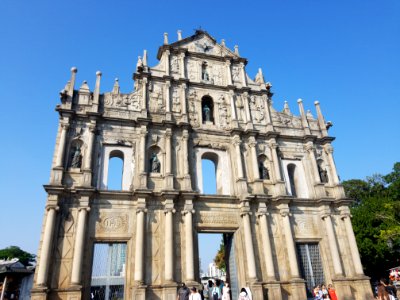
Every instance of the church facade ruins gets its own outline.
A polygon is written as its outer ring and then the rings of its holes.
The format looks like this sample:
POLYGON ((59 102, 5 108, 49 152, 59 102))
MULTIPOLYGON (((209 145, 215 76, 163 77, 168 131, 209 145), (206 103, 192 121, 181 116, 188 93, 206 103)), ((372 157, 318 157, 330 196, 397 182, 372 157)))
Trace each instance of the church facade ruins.
POLYGON ((339 299, 373 299, 368 278, 364 275, 350 219, 350 199, 346 198, 338 177, 333 156, 332 139, 328 134, 329 123, 324 120, 319 103, 315 101, 316 117, 304 109, 302 101, 298 99, 299 117, 292 114, 286 101, 282 112, 275 110, 272 104, 271 84, 265 82, 261 68, 253 81, 246 72, 247 59, 240 56, 237 45, 232 51, 223 42, 219 43, 205 31, 197 30, 194 35, 184 38, 178 31, 178 41, 169 44, 167 33, 157 55, 159 64, 151 68, 147 62, 147 51, 139 58, 133 75, 134 89, 129 93, 122 93, 117 79, 111 92, 100 93, 101 72, 97 72, 94 90, 90 90, 86 81, 75 90, 77 68, 71 68, 71 79, 60 93, 61 102, 56 108, 60 117, 50 181, 45 187, 48 195, 32 295, 32 300, 55 299, 71 300, 86 299, 152 299, 175 300, 179 282, 199 286, 198 233, 219 232, 230 238, 226 242, 228 275, 234 296, 241 287, 250 287, 254 299, 306 299, 313 285, 323 282, 335 284, 339 299), (215 166, 216 195, 205 194, 202 160, 210 160, 215 166), (120 161, 120 188, 108 188, 111 179, 110 166, 114 160, 120 161))

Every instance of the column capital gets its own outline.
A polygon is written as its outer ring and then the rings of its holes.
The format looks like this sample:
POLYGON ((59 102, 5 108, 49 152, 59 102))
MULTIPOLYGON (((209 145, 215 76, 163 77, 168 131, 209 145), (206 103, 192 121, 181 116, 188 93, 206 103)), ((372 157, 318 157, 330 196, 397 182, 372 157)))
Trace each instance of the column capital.
POLYGON ((167 88, 171 87, 171 83, 168 79, 166 82, 165 80, 165 85, 167 88))
POLYGON ((292 216, 291 211, 290 213, 290 208, 288 207, 283 207, 285 208, 280 208, 279 213, 282 217, 287 217, 288 215, 288 217, 292 216))
POLYGON ((195 210, 193 209, 185 209, 181 211, 181 213, 184 217, 186 214, 194 214, 195 212, 195 210))
POLYGON ((349 213, 341 213, 340 216, 342 220, 346 219, 347 218, 351 219, 352 217, 353 216, 349 213))
POLYGON ((165 137, 167 138, 171 138, 172 134, 172 132, 171 128, 167 128, 165 131, 165 137))
POLYGON ((172 214, 176 213, 176 210, 173 208, 169 208, 171 207, 167 208, 168 207, 164 208, 164 214, 170 213, 174 213, 172 214))
POLYGON ((243 217, 247 215, 250 216, 252 215, 252 211, 251 213, 250 210, 244 210, 240 212, 240 216, 243 217))
POLYGON ((272 149, 277 149, 278 147, 278 145, 276 141, 274 140, 272 140, 268 142, 268 146, 272 149))
POLYGON ((332 154, 334 151, 334 150, 331 144, 326 144, 324 147, 325 151, 328 153, 332 154))
POLYGON ((269 215, 268 210, 267 204, 263 202, 260 202, 259 205, 256 215, 258 217, 260 217, 264 215, 267 216, 269 215))
POLYGON ((62 122, 61 125, 62 129, 65 130, 69 130, 67 129, 71 126, 67 123, 62 122))
POLYGON ((232 65, 231 64, 231 63, 230 59, 229 59, 225 61, 225 65, 228 66, 232 65))
POLYGON ((92 121, 88 124, 88 128, 89 132, 94 133, 95 133, 96 129, 96 121, 92 121))
POLYGON ((87 212, 88 212, 92 209, 89 207, 79 207, 78 210, 79 212, 83 210, 87 212))
POLYGON ((308 142, 304 145, 304 149, 309 152, 313 151, 315 147, 314 146, 313 142, 310 141, 308 142))
POLYGON ((59 211, 60 207, 58 205, 54 205, 50 204, 51 205, 47 205, 45 209, 47 210, 45 211, 56 210, 54 211, 59 211))
POLYGON ((330 213, 324 213, 321 217, 322 220, 324 220, 329 217, 331 217, 332 214, 330 213))
POLYGON ((139 207, 136 209, 136 214, 143 212, 143 213, 147 213, 147 208, 139 207))

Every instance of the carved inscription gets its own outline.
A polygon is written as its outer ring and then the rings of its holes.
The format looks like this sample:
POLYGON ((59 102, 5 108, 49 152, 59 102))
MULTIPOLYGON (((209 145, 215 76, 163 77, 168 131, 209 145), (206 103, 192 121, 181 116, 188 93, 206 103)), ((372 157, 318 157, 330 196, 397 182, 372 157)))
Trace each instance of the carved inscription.
POLYGON ((201 212, 198 217, 199 221, 200 224, 205 225, 231 225, 238 226, 238 215, 234 213, 217 213, 205 212, 201 212))
POLYGON ((118 214, 112 213, 114 214, 106 213, 101 213, 100 218, 100 222, 96 225, 98 225, 96 229, 100 233, 107 233, 112 232, 116 233, 121 232, 126 232, 128 229, 128 215, 126 214, 118 214))

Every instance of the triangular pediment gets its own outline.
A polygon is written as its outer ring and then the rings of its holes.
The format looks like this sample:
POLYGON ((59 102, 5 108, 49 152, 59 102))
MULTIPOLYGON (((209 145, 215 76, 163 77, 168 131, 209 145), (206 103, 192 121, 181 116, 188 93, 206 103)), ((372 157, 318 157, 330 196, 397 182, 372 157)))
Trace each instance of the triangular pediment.
POLYGON ((175 49, 186 49, 191 52, 195 52, 205 54, 219 56, 236 57, 240 57, 224 45, 217 42, 215 38, 214 38, 205 31, 201 30, 196 30, 195 34, 191 36, 175 42, 168 45, 175 49))

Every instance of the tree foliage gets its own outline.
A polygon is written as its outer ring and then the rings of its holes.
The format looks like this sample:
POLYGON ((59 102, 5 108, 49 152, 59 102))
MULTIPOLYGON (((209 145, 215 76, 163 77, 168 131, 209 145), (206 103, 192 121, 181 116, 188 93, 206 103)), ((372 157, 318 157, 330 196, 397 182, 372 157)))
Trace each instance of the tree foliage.
POLYGON ((225 254, 225 247, 223 238, 222 237, 220 247, 214 259, 214 263, 216 264, 217 268, 224 272, 226 272, 225 254))
POLYGON ((20 262, 26 266, 30 265, 32 263, 30 262, 35 262, 35 258, 36 256, 25 251, 21 249, 17 246, 10 246, 0 250, 0 259, 7 259, 18 258, 20 262))
POLYGON ((386 175, 382 175, 376 174, 364 180, 355 179, 342 182, 347 195, 356 200, 351 209, 353 227, 356 237, 365 273, 373 278, 386 277, 388 269, 400 265, 400 176, 400 163, 396 163, 393 168, 392 172, 386 175))

